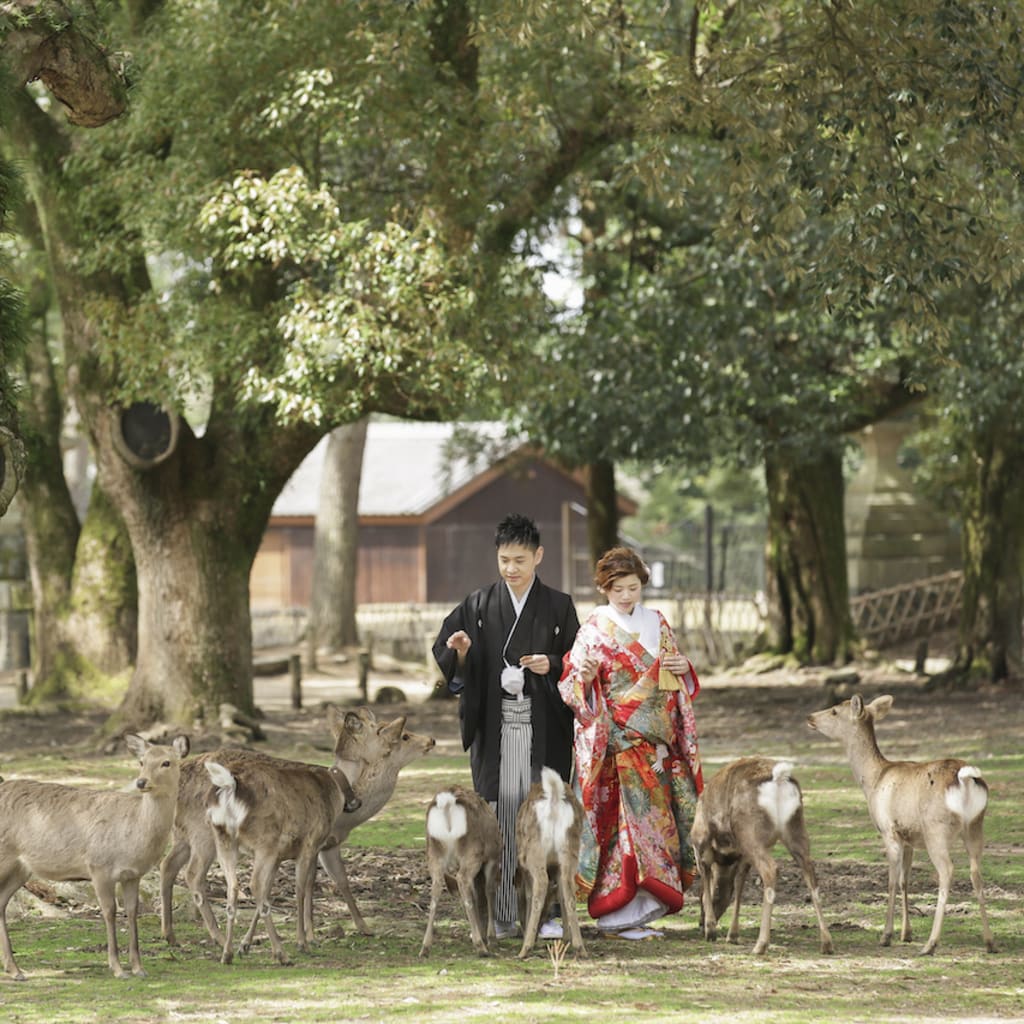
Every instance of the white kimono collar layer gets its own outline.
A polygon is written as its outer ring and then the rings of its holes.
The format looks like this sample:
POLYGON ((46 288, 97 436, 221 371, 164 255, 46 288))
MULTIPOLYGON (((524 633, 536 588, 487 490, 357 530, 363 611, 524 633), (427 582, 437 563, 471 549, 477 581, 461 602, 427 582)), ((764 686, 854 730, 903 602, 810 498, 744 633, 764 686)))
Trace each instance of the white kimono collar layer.
POLYGON ((660 623, 657 612, 638 604, 628 616, 609 605, 598 607, 598 614, 614 623, 629 634, 637 637, 640 644, 657 659, 660 649, 660 623))

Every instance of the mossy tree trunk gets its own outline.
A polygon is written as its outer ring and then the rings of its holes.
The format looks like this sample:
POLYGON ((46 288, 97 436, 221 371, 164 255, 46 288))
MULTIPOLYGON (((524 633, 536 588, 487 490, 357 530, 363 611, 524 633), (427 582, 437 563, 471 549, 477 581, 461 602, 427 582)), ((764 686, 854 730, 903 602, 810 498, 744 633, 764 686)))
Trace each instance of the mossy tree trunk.
POLYGON ((950 674, 964 682, 972 672, 994 681, 1015 680, 1019 683, 1024 676, 1022 649, 1022 622, 1024 618, 1024 594, 1022 580, 1024 548, 1024 438, 1000 426, 985 435, 976 436, 967 462, 968 476, 964 493, 962 547, 964 578, 963 606, 959 625, 957 655, 950 674))
POLYGON ((254 709, 252 679, 252 639, 249 594, 249 577, 275 498, 294 469, 319 438, 319 430, 308 426, 276 427, 270 414, 262 420, 222 407, 200 439, 185 424, 173 455, 147 470, 136 469, 121 458, 112 439, 119 418, 94 396, 85 399, 93 428, 100 479, 125 522, 134 552, 138 595, 138 648, 135 668, 124 701, 106 728, 111 731, 158 720, 190 727, 197 720, 215 720, 221 703, 230 703, 250 714, 254 709))
MULTIPOLYGON (((132 556, 124 525, 99 486, 95 486, 81 527, 64 475, 61 433, 67 401, 64 385, 55 372, 50 343, 41 329, 28 338, 23 357, 26 384, 21 412, 32 451, 25 487, 27 545, 33 584, 34 618, 33 685, 28 701, 35 704, 70 697, 109 697, 108 685, 114 677, 123 677, 134 658, 136 635, 136 599, 132 556)), ((23 233, 48 253, 51 288, 40 286, 29 291, 28 301, 33 323, 42 324, 49 305, 55 300, 65 309, 82 302, 82 283, 65 266, 74 235, 57 186, 60 164, 70 151, 67 136, 27 97, 19 94, 10 105, 10 129, 20 148, 32 155, 22 166, 34 207, 22 209, 19 218, 23 233)), ((75 362, 66 352, 65 363, 75 362)))
POLYGON ((768 562, 769 646, 780 653, 791 653, 803 664, 842 664, 851 659, 854 633, 850 616, 843 511, 844 492, 841 450, 837 447, 805 460, 788 457, 777 449, 767 455, 765 465, 769 513, 768 562))

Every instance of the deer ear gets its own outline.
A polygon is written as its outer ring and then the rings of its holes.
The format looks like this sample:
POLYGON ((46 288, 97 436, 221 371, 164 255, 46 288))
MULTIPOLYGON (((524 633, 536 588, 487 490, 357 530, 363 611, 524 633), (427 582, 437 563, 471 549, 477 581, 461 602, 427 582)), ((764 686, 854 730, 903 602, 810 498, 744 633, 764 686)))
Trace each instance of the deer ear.
POLYGON ((173 746, 179 757, 183 759, 187 756, 191 748, 189 737, 184 735, 180 735, 174 739, 173 746))
POLYGON ((888 714, 892 707, 894 699, 891 695, 883 695, 875 698, 869 705, 867 709, 876 721, 880 720, 888 714))
POLYGON ((345 731, 352 732, 358 732, 362 730, 363 725, 362 718, 354 712, 350 712, 345 715, 344 724, 345 731))
POLYGON ((863 701, 860 695, 854 695, 850 700, 851 719, 856 720, 862 717, 864 712, 864 708, 863 701))
POLYGON ((149 745, 146 740, 136 734, 126 734, 124 738, 130 752, 141 762, 149 745))

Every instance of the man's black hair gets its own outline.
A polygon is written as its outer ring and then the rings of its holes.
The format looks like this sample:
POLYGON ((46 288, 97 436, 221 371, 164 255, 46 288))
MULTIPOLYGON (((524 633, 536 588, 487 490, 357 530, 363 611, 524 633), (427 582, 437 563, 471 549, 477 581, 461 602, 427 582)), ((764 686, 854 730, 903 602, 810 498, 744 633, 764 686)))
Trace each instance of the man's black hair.
POLYGON ((520 545, 536 552, 540 545, 540 534, 538 528, 533 520, 526 516, 518 513, 511 513, 501 520, 496 528, 495 539, 496 548, 508 545, 520 545))

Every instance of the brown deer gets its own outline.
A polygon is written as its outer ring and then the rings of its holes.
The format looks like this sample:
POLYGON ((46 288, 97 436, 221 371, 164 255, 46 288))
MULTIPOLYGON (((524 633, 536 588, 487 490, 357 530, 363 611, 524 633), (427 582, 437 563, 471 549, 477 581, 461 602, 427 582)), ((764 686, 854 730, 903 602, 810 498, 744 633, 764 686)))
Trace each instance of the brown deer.
MULTIPOLYGON (((187 764, 182 774, 172 847, 161 865, 162 931, 169 944, 177 943, 173 928, 173 882, 184 866, 185 880, 210 937, 224 949, 227 944, 207 898, 206 876, 218 851, 208 812, 212 784, 204 764, 210 760, 219 763, 237 778, 237 788, 266 796, 277 814, 283 813, 277 805, 288 803, 287 792, 281 789, 296 772, 313 770, 323 780, 326 769, 239 748, 227 748, 204 755, 187 764)), ((375 815, 392 795, 400 769, 435 746, 433 738, 406 731, 404 717, 381 723, 367 706, 344 713, 330 705, 327 718, 334 738, 334 767, 340 772, 331 777, 332 788, 349 783, 360 807, 337 816, 321 839, 318 855, 345 900, 359 931, 370 934, 352 895, 338 848, 353 828, 375 815)), ((301 900, 297 881, 297 940, 304 952, 313 934, 312 906, 315 870, 304 871, 301 900)), ((239 832, 240 845, 255 851, 275 837, 261 838, 256 824, 271 812, 261 812, 239 832)), ((261 917, 258 912, 240 946, 243 952, 249 948, 261 917)), ((302 822, 288 826, 302 829, 302 822)), ((281 860, 297 854, 285 853, 281 860)))
POLYGON ((984 846, 983 821, 988 799, 988 788, 979 770, 960 759, 942 759, 925 762, 887 760, 878 749, 874 725, 890 711, 894 697, 883 694, 867 704, 856 694, 850 700, 808 716, 808 726, 843 744, 855 778, 866 795, 870 817, 881 835, 889 867, 887 916, 880 944, 890 946, 893 937, 896 888, 899 884, 902 898, 901 941, 912 941, 908 902, 909 877, 915 848, 924 846, 939 877, 938 898, 930 936, 919 954, 934 954, 939 939, 953 874, 952 847, 958 839, 964 843, 969 857, 971 882, 978 901, 986 950, 996 952, 987 919, 980 866, 984 846))
POLYGON ((431 881, 431 896, 426 929, 419 956, 426 956, 431 948, 438 904, 445 886, 460 898, 468 920, 473 944, 481 956, 490 956, 489 946, 496 941, 494 905, 500 870, 502 844, 496 813, 490 805, 472 790, 456 786, 440 792, 431 801, 426 814, 426 852, 431 881))
POLYGON ((771 850, 780 840, 798 865, 807 884, 818 921, 821 953, 833 953, 831 936, 823 918, 803 812, 802 794, 798 783, 791 775, 793 765, 760 757, 744 757, 724 766, 706 785, 698 801, 690 836, 702 882, 702 928, 708 942, 717 939, 717 922, 732 901, 733 914, 727 938, 730 943, 738 942, 740 909, 744 886, 751 866, 756 869, 763 883, 763 898, 760 931, 752 953, 764 955, 770 942, 772 912, 776 897, 777 866, 771 850))
POLYGON ((526 958, 535 945, 540 924, 547 916, 556 893, 560 902, 563 920, 568 926, 572 948, 581 956, 587 956, 580 929, 576 905, 575 881, 578 868, 584 814, 581 802, 553 768, 543 767, 539 781, 531 787, 516 816, 517 883, 520 920, 523 928, 523 943, 517 957, 526 958))
POLYGON ((131 974, 145 976, 140 957, 138 934, 139 881, 157 863, 167 844, 175 812, 181 759, 189 752, 189 739, 180 736, 170 745, 156 745, 130 733, 125 741, 142 766, 131 790, 97 791, 32 780, 11 780, 0 783, 0 943, 5 971, 17 980, 25 980, 14 959, 6 922, 6 908, 12 894, 33 876, 53 881, 91 881, 106 925, 108 965, 118 979, 130 976, 120 965, 116 931, 116 885, 120 883, 128 928, 131 974))

